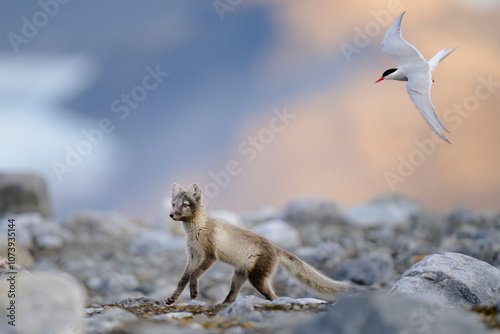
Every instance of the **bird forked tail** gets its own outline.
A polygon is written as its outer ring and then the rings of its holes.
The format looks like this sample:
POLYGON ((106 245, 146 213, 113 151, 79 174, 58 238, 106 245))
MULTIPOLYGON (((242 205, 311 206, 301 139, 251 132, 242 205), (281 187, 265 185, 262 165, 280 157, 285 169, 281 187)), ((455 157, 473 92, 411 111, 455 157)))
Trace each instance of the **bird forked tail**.
POLYGON ((435 56, 429 60, 430 70, 431 72, 435 70, 440 62, 443 60, 455 50, 460 46, 456 46, 451 49, 447 51, 446 49, 443 49, 437 52, 435 56))

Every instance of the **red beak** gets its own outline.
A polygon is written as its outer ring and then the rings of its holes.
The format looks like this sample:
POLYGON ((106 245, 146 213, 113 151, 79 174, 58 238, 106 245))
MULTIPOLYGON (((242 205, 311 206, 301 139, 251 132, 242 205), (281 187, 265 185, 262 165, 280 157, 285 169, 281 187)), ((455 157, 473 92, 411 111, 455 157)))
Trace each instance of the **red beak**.
POLYGON ((382 77, 375 82, 376 83, 377 83, 385 79, 382 77))

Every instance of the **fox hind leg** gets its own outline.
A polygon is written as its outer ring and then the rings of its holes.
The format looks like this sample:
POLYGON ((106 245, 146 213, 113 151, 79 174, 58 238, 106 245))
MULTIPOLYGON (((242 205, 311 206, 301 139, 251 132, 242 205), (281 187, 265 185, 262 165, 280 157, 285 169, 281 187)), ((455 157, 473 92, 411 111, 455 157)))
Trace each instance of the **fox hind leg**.
POLYGON ((223 302, 224 304, 227 303, 232 303, 236 298, 247 278, 247 273, 239 270, 235 269, 232 279, 230 290, 227 296, 223 302))
POLYGON ((249 280, 252 285, 253 286, 267 299, 272 301, 278 297, 273 290, 272 286, 271 285, 271 278, 269 277, 261 277, 249 276, 249 280))
POLYGON ((250 271, 248 275, 248 278, 253 287, 254 287, 267 299, 272 301, 277 298, 277 296, 274 291, 271 284, 271 280, 275 273, 278 265, 277 257, 269 256, 261 256, 256 262, 254 266, 250 271))

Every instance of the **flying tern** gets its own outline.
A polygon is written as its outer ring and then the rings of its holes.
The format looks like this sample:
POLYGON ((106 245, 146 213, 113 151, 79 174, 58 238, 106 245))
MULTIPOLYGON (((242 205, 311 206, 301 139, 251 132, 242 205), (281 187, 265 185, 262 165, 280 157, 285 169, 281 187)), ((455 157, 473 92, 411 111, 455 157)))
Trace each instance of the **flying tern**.
POLYGON ((440 129, 449 133, 439 120, 436 113, 430 97, 430 91, 433 80, 431 74, 437 67, 439 63, 454 51, 458 46, 453 47, 449 50, 443 49, 438 52, 434 57, 427 61, 417 49, 402 37, 401 26, 401 22, 405 11, 391 24, 382 42, 382 52, 396 59, 399 68, 393 68, 386 70, 376 82, 377 83, 383 80, 391 80, 408 81, 406 88, 409 97, 429 126, 436 134, 446 142, 450 143, 440 131, 440 129))

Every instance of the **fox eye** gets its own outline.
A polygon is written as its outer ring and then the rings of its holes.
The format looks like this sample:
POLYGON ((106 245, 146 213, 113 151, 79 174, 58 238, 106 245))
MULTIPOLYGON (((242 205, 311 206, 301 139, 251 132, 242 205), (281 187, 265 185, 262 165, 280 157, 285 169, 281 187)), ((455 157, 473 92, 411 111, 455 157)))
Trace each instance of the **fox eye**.
POLYGON ((183 204, 183 207, 189 207, 189 204, 183 204))
POLYGON ((175 207, 175 203, 172 203, 172 207, 175 207))

